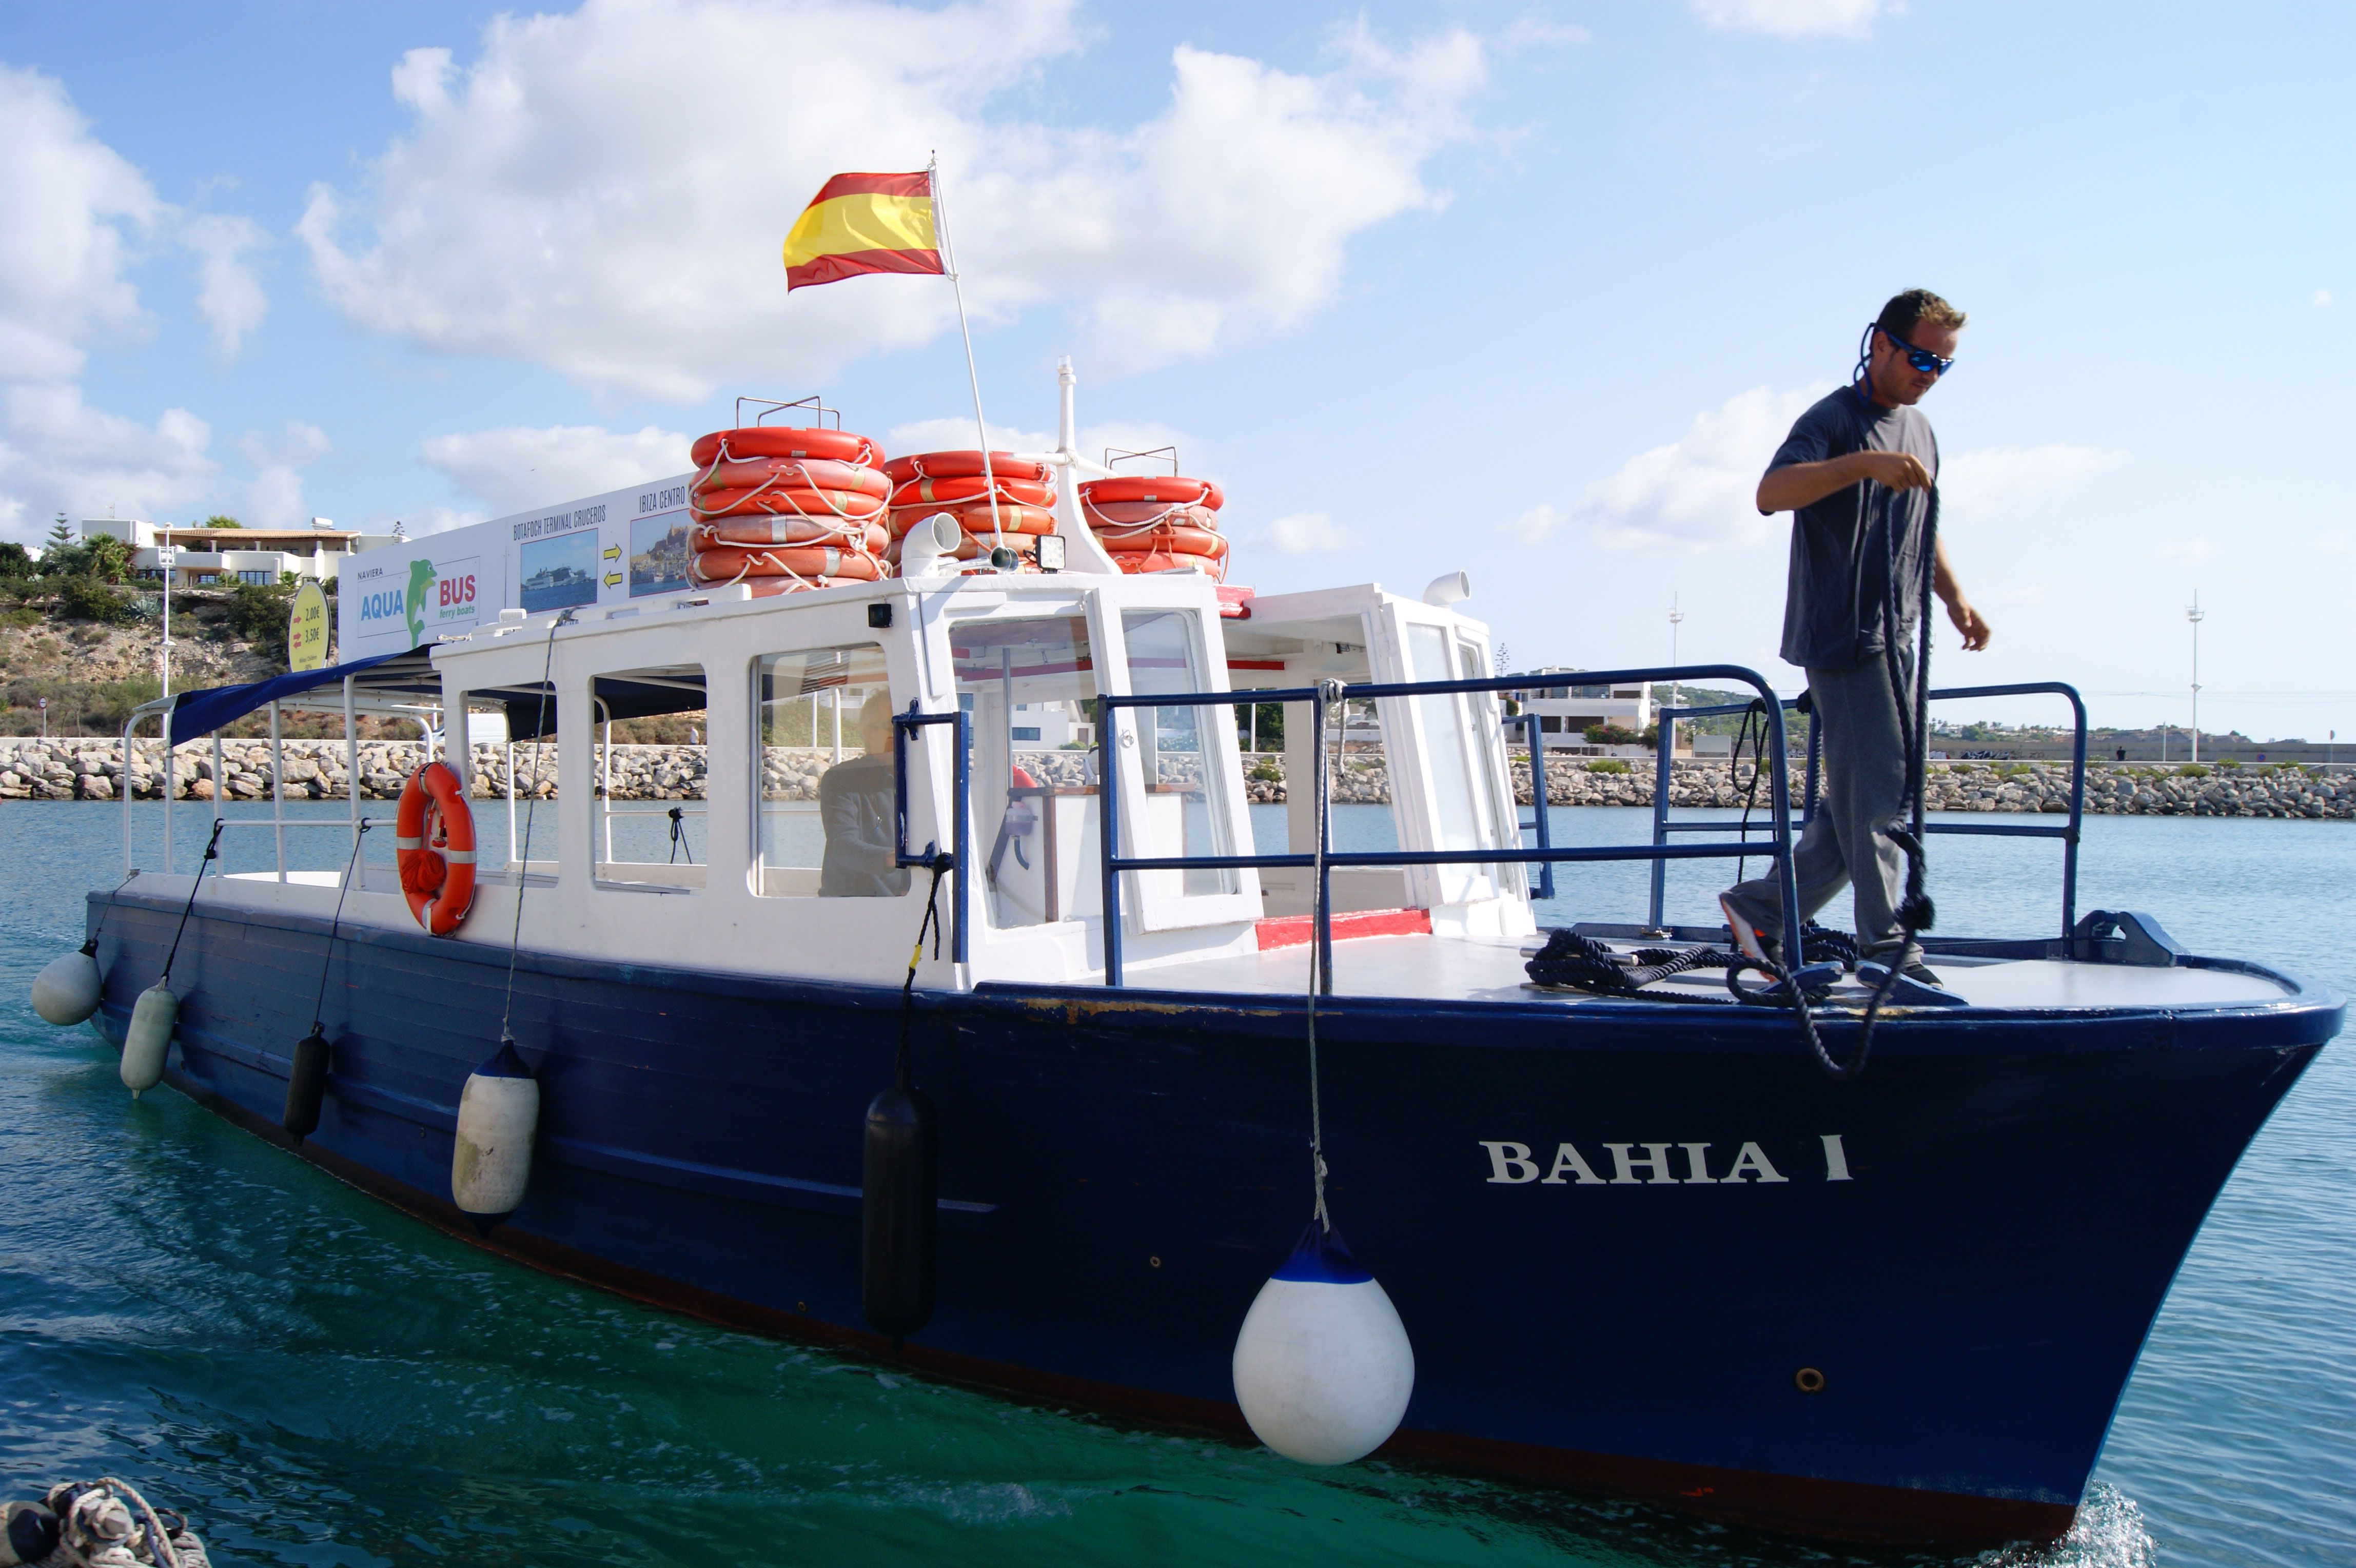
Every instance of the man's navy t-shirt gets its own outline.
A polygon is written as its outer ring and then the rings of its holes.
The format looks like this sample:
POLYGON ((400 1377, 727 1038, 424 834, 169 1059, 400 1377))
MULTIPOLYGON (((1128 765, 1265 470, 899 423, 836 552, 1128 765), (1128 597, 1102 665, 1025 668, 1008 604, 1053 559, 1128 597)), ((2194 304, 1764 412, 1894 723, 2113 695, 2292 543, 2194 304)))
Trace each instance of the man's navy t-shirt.
MULTIPOLYGON (((1794 512, 1781 657, 1803 668, 1849 669, 1881 653, 1888 561, 1884 518, 1896 527, 1899 639, 1908 639, 1915 628, 1929 501, 1926 490, 1892 491, 1866 482, 1844 488, 1794 512), (1859 510, 1869 506, 1862 529, 1859 510)), ((1914 407, 1881 408, 1852 386, 1835 391, 1801 414, 1769 468, 1840 457, 1869 448, 1914 455, 1935 482, 1939 469, 1936 440, 1927 419, 1914 407)))

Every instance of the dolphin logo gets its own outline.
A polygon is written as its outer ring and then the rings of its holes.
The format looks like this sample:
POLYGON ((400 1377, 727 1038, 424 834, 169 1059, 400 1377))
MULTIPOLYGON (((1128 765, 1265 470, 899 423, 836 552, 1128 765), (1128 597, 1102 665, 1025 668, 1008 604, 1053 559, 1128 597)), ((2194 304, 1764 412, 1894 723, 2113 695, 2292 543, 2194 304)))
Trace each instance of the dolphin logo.
POLYGON ((436 579, 435 570, 430 559, 412 560, 409 585, 404 605, 404 614, 412 649, 416 646, 422 637, 422 611, 427 591, 436 579))

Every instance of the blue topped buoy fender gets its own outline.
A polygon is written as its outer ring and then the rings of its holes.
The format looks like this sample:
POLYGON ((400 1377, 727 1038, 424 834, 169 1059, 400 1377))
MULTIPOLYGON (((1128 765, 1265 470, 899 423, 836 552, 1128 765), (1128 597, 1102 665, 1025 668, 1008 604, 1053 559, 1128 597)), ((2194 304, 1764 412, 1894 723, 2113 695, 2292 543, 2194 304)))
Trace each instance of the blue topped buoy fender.
POLYGON ((530 1069, 517 1051, 512 1036, 503 1036, 498 1052, 469 1075, 461 1095, 453 1158, 452 1190, 456 1206, 475 1219, 478 1230, 486 1231, 515 1211, 524 1197, 530 1183, 532 1144, 541 1104, 541 1089, 530 1069))
POLYGON ((1400 1316, 1379 1283, 1352 1258, 1337 1231, 1313 1219, 1291 1254, 1262 1287, 1244 1322, 1234 1350, 1232 1368, 1237 1399, 1251 1429, 1272 1451, 1303 1464, 1328 1466, 1350 1463, 1374 1451, 1394 1433, 1406 1412, 1414 1384, 1414 1355, 1400 1316))
POLYGON ((52 1026, 68 1026, 84 1022, 97 1011, 102 996, 102 978, 95 957, 96 940, 87 940, 78 950, 54 959, 37 974, 31 988, 31 1002, 37 1015, 52 1026))

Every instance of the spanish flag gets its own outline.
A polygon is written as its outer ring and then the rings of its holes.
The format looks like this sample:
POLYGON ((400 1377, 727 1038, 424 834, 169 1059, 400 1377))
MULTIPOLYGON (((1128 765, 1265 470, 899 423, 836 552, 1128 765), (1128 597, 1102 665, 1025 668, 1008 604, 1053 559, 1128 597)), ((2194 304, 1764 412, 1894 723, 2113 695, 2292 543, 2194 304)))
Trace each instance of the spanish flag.
POLYGON ((929 173, 844 173, 829 179, 793 225, 782 247, 789 289, 830 283, 858 274, 883 273, 945 274, 937 242, 929 173))

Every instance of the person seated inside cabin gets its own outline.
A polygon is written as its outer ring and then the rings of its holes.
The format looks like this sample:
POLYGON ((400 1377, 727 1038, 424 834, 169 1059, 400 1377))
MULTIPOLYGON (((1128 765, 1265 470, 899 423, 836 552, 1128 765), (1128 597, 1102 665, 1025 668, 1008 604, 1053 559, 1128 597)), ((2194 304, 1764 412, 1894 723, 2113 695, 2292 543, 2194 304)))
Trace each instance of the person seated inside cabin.
POLYGON ((833 766, 820 779, 818 798, 825 841, 818 895, 823 897, 899 897, 910 887, 910 870, 895 865, 895 796, 893 755, 893 709, 887 692, 872 693, 861 709, 858 725, 863 754, 833 766))

